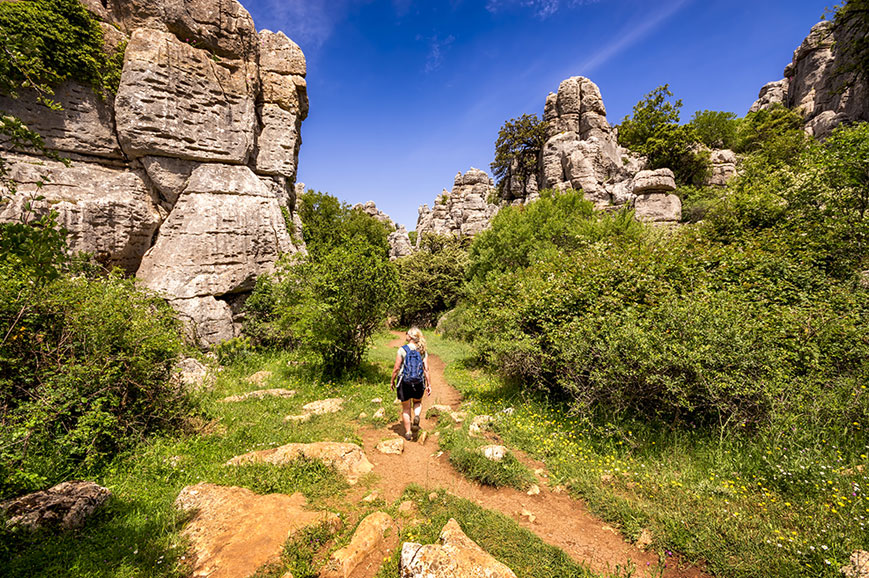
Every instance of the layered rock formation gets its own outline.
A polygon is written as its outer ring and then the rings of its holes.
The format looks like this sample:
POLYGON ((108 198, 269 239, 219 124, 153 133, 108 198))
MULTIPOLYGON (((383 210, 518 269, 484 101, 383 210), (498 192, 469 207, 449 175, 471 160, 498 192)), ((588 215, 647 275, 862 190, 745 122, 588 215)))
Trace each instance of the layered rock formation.
POLYGON ((805 119, 807 132, 815 137, 824 138, 839 124, 844 122, 869 121, 869 87, 865 78, 858 77, 851 73, 842 73, 848 66, 847 57, 840 48, 850 42, 849 33, 839 30, 830 21, 823 21, 813 26, 808 36, 794 52, 792 60, 784 69, 784 79, 764 85, 757 100, 749 111, 756 111, 779 103, 800 112, 805 119))
POLYGON ((92 252, 103 262, 136 274, 147 287, 162 293, 189 323, 193 335, 203 344, 215 343, 238 335, 237 308, 260 274, 271 269, 278 255, 303 249, 300 241, 291 235, 295 197, 294 185, 302 122, 308 111, 305 58, 298 46, 280 32, 256 31, 250 14, 236 0, 83 0, 84 5, 101 20, 108 51, 127 43, 120 83, 116 97, 97 95, 89 88, 70 81, 57 90, 56 99, 64 109, 54 112, 36 104, 34 95, 24 92, 19 100, 0 98, 0 109, 17 116, 44 137, 47 147, 73 159, 71 166, 42 158, 19 155, 9 156, 11 177, 21 183, 18 194, 0 216, 5 221, 18 218, 44 175, 50 180, 39 191, 38 209, 54 208, 69 235, 71 250, 92 252))
POLYGON ((498 205, 488 202, 495 190, 492 181, 484 171, 472 167, 463 175, 460 171, 456 176, 451 191, 444 190, 436 199, 431 209, 425 204, 418 209, 417 234, 417 248, 424 234, 451 235, 461 238, 472 237, 489 226, 491 219, 498 210, 498 205))
POLYGON ((388 241, 390 248, 390 259, 393 260, 410 255, 413 251, 413 247, 410 241, 409 234, 405 226, 394 223, 388 215, 376 207, 375 201, 369 201, 365 203, 357 203, 353 208, 364 212, 373 218, 387 225, 390 230, 388 237, 388 241))

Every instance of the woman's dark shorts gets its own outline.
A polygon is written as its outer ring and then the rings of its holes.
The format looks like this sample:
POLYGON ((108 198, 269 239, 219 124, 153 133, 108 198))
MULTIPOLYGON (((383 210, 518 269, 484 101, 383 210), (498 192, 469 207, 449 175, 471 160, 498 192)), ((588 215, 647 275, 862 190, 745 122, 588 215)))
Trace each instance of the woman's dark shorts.
POLYGON ((422 399, 425 388, 424 383, 414 384, 409 384, 401 382, 397 389, 397 396, 400 401, 407 401, 413 399, 422 399))

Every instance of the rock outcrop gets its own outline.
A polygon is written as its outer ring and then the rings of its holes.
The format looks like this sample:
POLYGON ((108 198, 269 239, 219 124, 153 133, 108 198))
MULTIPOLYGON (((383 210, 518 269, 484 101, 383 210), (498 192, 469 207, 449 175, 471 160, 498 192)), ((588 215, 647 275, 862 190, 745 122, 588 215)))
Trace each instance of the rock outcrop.
POLYGON ((401 578, 423 578, 433 576, 459 576, 473 578, 515 578, 514 572, 505 565, 494 558, 468 537, 454 519, 450 519, 442 530, 437 544, 422 545, 406 541, 402 546, 399 568, 401 578))
POLYGON ((238 309, 259 275, 270 270, 279 254, 304 250, 300 240, 290 232, 297 229, 294 190, 301 124, 308 112, 305 57, 299 47, 281 32, 256 31, 250 14, 235 0, 83 0, 83 4, 102 22, 107 51, 127 43, 117 95, 98 95, 90 88, 70 81, 58 88, 55 98, 63 110, 53 111, 37 104, 35 96, 24 90, 18 100, 0 96, 0 107, 43 135, 48 148, 72 159, 71 166, 38 156, 7 155, 11 178, 20 183, 17 195, 0 215, 1 220, 18 219, 42 180, 36 210, 56 209, 73 251, 88 251, 106 265, 119 267, 139 277, 143 285, 164 295, 188 323, 191 332, 201 344, 215 343, 239 335, 238 309))
POLYGON ((246 488, 222 486, 206 483, 184 487, 175 501, 176 508, 192 515, 181 534, 190 542, 192 577, 229 578, 252 575, 263 565, 279 558, 287 540, 305 527, 326 524, 334 530, 340 526, 340 519, 336 514, 306 510, 306 498, 301 493, 258 495, 246 488))
POLYGON ((242 465, 260 463, 265 463, 279 466, 288 464, 297 459, 302 458, 313 460, 320 460, 329 466, 333 466, 338 472, 346 477, 350 483, 356 483, 359 477, 372 471, 373 467, 360 446, 352 443, 326 442, 317 442, 308 444, 298 443, 291 443, 275 448, 251 452, 230 459, 225 465, 242 465))
POLYGON ((380 566, 383 559, 382 552, 395 545, 398 535, 398 529, 392 517, 383 512, 375 512, 365 517, 360 523, 354 533, 349 544, 334 552, 319 573, 319 578, 347 578, 359 574, 355 571, 362 566, 366 571, 366 575, 372 575, 380 566))
POLYGON ((25 495, 2 503, 0 509, 7 518, 6 523, 7 528, 21 527, 31 531, 46 529, 61 529, 68 530, 82 527, 90 516, 106 502, 111 495, 111 491, 91 481, 69 481, 57 485, 49 489, 25 495))
POLYGON ((414 249, 410 241, 409 234, 405 226, 394 223, 388 215, 379 209, 373 201, 369 201, 365 203, 358 203, 352 207, 361 211, 384 224, 390 229, 388 240, 390 251, 389 257, 392 260, 411 255, 414 249))
POLYGON ((439 235, 450 235, 462 238, 472 237, 488 227, 492 217, 497 213, 498 205, 489 202, 494 190, 492 181, 484 171, 472 167, 464 175, 460 172, 456 175, 451 191, 444 190, 436 199, 431 209, 425 204, 419 208, 417 226, 417 247, 419 247, 423 235, 427 233, 439 235))
POLYGON ((765 85, 761 90, 758 98, 749 111, 756 111, 780 103, 801 113, 805 121, 806 131, 815 137, 824 138, 838 125, 844 122, 869 121, 869 86, 866 79, 845 71, 848 67, 847 56, 841 48, 852 40, 847 36, 853 32, 839 30, 831 21, 823 21, 813 26, 808 36, 794 52, 792 60, 784 69, 784 79, 765 85))

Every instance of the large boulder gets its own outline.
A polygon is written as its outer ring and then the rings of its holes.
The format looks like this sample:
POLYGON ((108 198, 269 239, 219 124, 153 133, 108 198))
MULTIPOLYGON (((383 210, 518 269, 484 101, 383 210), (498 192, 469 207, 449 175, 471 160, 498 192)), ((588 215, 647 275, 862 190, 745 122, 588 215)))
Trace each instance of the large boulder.
POLYGON ((31 531, 58 528, 68 530, 82 527, 90 516, 105 503, 112 494, 108 489, 89 481, 72 481, 59 484, 47 490, 36 492, 0 503, 0 507, 7 519, 6 524, 7 528, 21 527, 31 531))
POLYGON ((266 563, 279 559, 287 540, 302 529, 315 525, 326 524, 336 529, 341 521, 335 513, 307 511, 305 497, 299 493, 258 495, 245 488, 220 486, 203 482, 183 489, 175 501, 176 508, 192 515, 182 532, 182 536, 189 541, 192 558, 192 576, 198 578, 233 578, 250 576, 266 563))
POLYGON ((142 284, 166 296, 179 312, 191 319, 200 328, 215 323, 221 327, 202 332, 204 343, 213 343, 232 336, 232 312, 228 304, 214 303, 215 298, 252 290, 258 275, 271 271, 279 254, 298 250, 289 234, 277 198, 248 167, 205 163, 194 169, 168 218, 161 228, 155 244, 145 255, 137 274, 142 284))
POLYGON ((400 561, 400 578, 427 578, 437 576, 452 576, 466 578, 515 578, 513 571, 505 565, 494 558, 464 534, 456 520, 450 519, 442 530, 437 544, 423 545, 406 541, 402 546, 400 561))

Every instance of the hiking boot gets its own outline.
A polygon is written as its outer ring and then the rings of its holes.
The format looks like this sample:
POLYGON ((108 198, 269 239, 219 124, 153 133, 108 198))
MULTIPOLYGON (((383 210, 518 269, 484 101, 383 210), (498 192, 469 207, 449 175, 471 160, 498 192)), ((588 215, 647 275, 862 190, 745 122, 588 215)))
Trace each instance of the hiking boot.
POLYGON ((412 441, 413 437, 413 434, 409 431, 405 433, 404 436, 407 441, 412 441))
POLYGON ((420 422, 420 417, 418 416, 414 416, 412 426, 412 431, 415 432, 419 430, 420 428, 419 424, 420 422))

